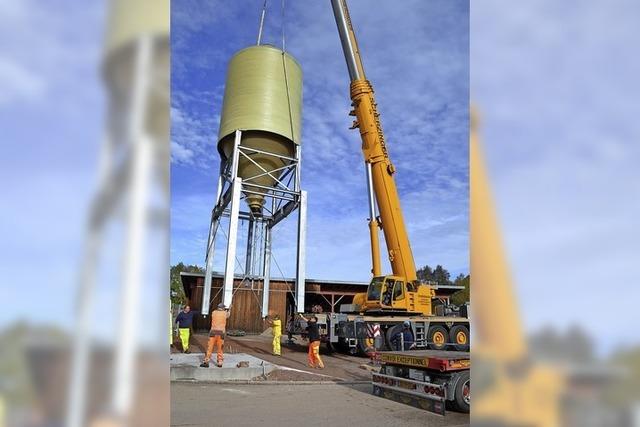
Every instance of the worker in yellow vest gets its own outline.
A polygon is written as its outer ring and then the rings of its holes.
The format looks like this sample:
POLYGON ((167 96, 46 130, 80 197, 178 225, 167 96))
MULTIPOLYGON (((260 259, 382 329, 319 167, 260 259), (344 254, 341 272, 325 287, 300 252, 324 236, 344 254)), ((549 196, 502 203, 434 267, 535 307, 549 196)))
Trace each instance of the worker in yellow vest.
POLYGON ((267 316, 265 317, 265 321, 272 327, 273 339, 272 346, 273 344, 273 355, 281 356, 281 343, 282 325, 281 320, 278 314, 275 314, 272 319, 267 316))
POLYGON ((189 346, 190 333, 192 326, 194 316, 194 312, 191 310, 189 305, 186 305, 182 311, 178 315, 175 321, 178 325, 180 338, 182 344, 182 348, 184 353, 190 353, 189 346))
POLYGON ((211 316, 211 328, 209 334, 209 338, 207 352, 204 360, 200 367, 209 367, 209 363, 215 345, 217 352, 217 366, 222 368, 224 356, 223 352, 224 344, 224 340, 226 332, 226 322, 230 315, 230 307, 227 309, 223 303, 218 305, 217 309, 212 311, 211 316))

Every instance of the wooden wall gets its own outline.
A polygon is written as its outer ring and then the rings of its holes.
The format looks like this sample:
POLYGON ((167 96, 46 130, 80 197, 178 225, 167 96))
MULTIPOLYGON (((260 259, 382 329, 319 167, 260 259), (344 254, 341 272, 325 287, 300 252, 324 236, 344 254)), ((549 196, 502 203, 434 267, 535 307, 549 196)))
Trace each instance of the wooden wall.
MULTIPOLYGON (((237 279, 234 283, 234 294, 230 318, 227 324, 227 329, 238 329, 253 333, 262 333, 266 327, 262 320, 261 313, 262 291, 262 281, 255 281, 252 288, 250 283, 246 282, 242 284, 237 279)), ((271 282, 269 302, 270 315, 279 314, 284 326, 287 316, 287 294, 292 286, 281 282, 271 282)), ((200 313, 204 278, 197 278, 196 282, 191 284, 190 303, 192 309, 200 313)), ((213 279, 211 296, 212 298, 211 309, 215 309, 222 299, 222 293, 221 289, 222 279, 213 279)), ((199 330, 205 330, 209 329, 210 318, 205 319, 198 315, 194 327, 199 330)))

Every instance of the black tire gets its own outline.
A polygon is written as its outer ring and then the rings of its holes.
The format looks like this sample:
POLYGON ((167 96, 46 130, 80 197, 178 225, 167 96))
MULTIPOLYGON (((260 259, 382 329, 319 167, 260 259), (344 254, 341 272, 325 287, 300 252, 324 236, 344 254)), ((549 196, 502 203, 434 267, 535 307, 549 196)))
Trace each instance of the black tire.
POLYGON ((454 325, 450 330, 449 335, 453 348, 458 351, 469 351, 470 345, 470 337, 469 330, 466 326, 462 325, 454 325))
POLYGON ((333 344, 329 342, 326 342, 325 347, 326 345, 326 350, 327 354, 331 354, 335 352, 336 350, 333 344))
POLYGON ((388 329, 385 336, 386 340, 386 345, 388 349, 392 351, 396 351, 397 350, 395 346, 393 344, 391 340, 395 335, 403 330, 403 325, 402 323, 393 326, 388 329))
POLYGON ((367 344, 364 338, 358 338, 357 343, 357 351, 359 356, 364 357, 368 357, 371 350, 367 344))
POLYGON ((446 349, 449 339, 447 331, 445 327, 441 325, 433 325, 429 327, 428 340, 428 348, 435 350, 442 350, 446 349))
POLYGON ((461 373, 457 383, 456 384, 454 394, 454 405, 458 411, 465 413, 470 413, 470 371, 465 371, 461 373))
POLYGON ((363 338, 358 339, 358 350, 360 355, 363 356, 369 357, 372 352, 375 351, 377 352, 386 350, 385 340, 380 338, 384 337, 380 337, 376 338, 367 339, 363 338))
POLYGON ((337 350, 337 351, 341 353, 348 354, 349 352, 349 347, 347 341, 343 338, 339 338, 338 342, 332 346, 337 350))

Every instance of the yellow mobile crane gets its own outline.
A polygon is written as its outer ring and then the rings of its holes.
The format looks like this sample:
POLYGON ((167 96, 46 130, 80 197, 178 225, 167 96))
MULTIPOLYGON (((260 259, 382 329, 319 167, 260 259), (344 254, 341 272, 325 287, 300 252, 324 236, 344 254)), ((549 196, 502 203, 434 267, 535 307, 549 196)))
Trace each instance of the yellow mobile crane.
MULTIPOLYGON (((477 136, 477 116, 472 114, 470 147, 471 267, 478 290, 477 313, 479 323, 476 367, 481 383, 475 397, 474 423, 485 425, 525 425, 551 427, 561 424, 560 405, 565 380, 554 367, 533 363, 528 359, 526 342, 520 325, 509 274, 500 239, 487 178, 477 136)), ((369 185, 370 231, 372 252, 373 278, 366 294, 358 294, 353 300, 360 305, 363 322, 385 322, 388 318, 372 316, 387 313, 419 314, 410 318, 415 333, 421 323, 428 327, 427 343, 430 348, 441 348, 433 332, 445 326, 457 348, 462 349, 458 340, 467 338, 464 319, 433 316, 431 301, 434 292, 429 285, 419 283, 393 176, 395 170, 388 156, 371 84, 367 81, 345 0, 331 0, 351 80, 351 97, 354 109, 350 114, 356 117, 353 127, 360 129, 369 185), (381 276, 377 227, 383 228, 393 272, 390 276, 381 276), (374 194, 380 211, 380 221, 375 216, 374 194), (391 289, 392 299, 383 297, 391 289)), ((447 352, 412 351, 400 353, 383 353, 383 372, 374 379, 374 388, 381 396, 401 386, 410 386, 419 406, 444 414, 444 406, 437 403, 452 400, 459 410, 470 411, 470 385, 468 353, 460 353, 459 357, 447 352), (404 378, 409 367, 422 374, 423 378, 404 378), (430 399, 421 399, 422 394, 430 394, 430 399)))
MULTIPOLYGON (((445 315, 444 311, 437 317, 432 303, 435 293, 431 285, 419 282, 394 178, 395 169, 388 154, 371 83, 367 80, 355 35, 345 0, 331 0, 333 10, 350 78, 350 93, 353 109, 349 114, 355 117, 352 129, 359 129, 366 169, 369 197, 369 228, 371 243, 373 277, 366 292, 356 295, 351 305, 341 306, 341 312, 319 316, 318 322, 324 332, 325 342, 346 344, 351 352, 359 351, 367 353, 373 350, 383 350, 392 348, 392 339, 406 321, 410 323, 417 348, 429 348, 439 350, 450 348, 465 351, 469 349, 469 319, 465 316, 445 315), (393 275, 381 274, 378 228, 383 230, 393 275), (376 216, 376 202, 380 215, 376 216)), ((292 333, 300 331, 294 326, 292 333)))
POLYGON ((369 194, 369 226, 371 242, 373 279, 366 295, 358 296, 364 311, 376 309, 389 309, 431 315, 431 298, 434 294, 433 290, 418 283, 415 265, 405 225, 394 178, 395 168, 390 159, 388 154, 371 83, 366 78, 359 50, 345 0, 331 0, 351 80, 350 93, 353 109, 349 114, 356 117, 351 129, 359 129, 362 140, 362 149, 366 166, 369 194), (383 229, 393 276, 382 276, 381 272, 378 233, 378 227, 383 229), (384 299, 385 290, 392 291, 395 298, 384 299), (380 214, 379 219, 375 214, 374 194, 380 214))

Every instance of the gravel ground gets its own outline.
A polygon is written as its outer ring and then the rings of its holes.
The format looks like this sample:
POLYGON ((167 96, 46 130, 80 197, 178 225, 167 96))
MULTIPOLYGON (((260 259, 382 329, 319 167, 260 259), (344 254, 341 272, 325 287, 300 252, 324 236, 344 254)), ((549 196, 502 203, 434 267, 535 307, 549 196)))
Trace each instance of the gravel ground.
POLYGON ((408 427, 469 426, 469 415, 451 412, 444 417, 371 395, 371 385, 354 385, 350 386, 334 384, 296 385, 264 385, 260 384, 246 385, 171 383, 171 426, 253 427, 258 426, 290 427, 341 426, 357 427, 361 426, 408 427))

